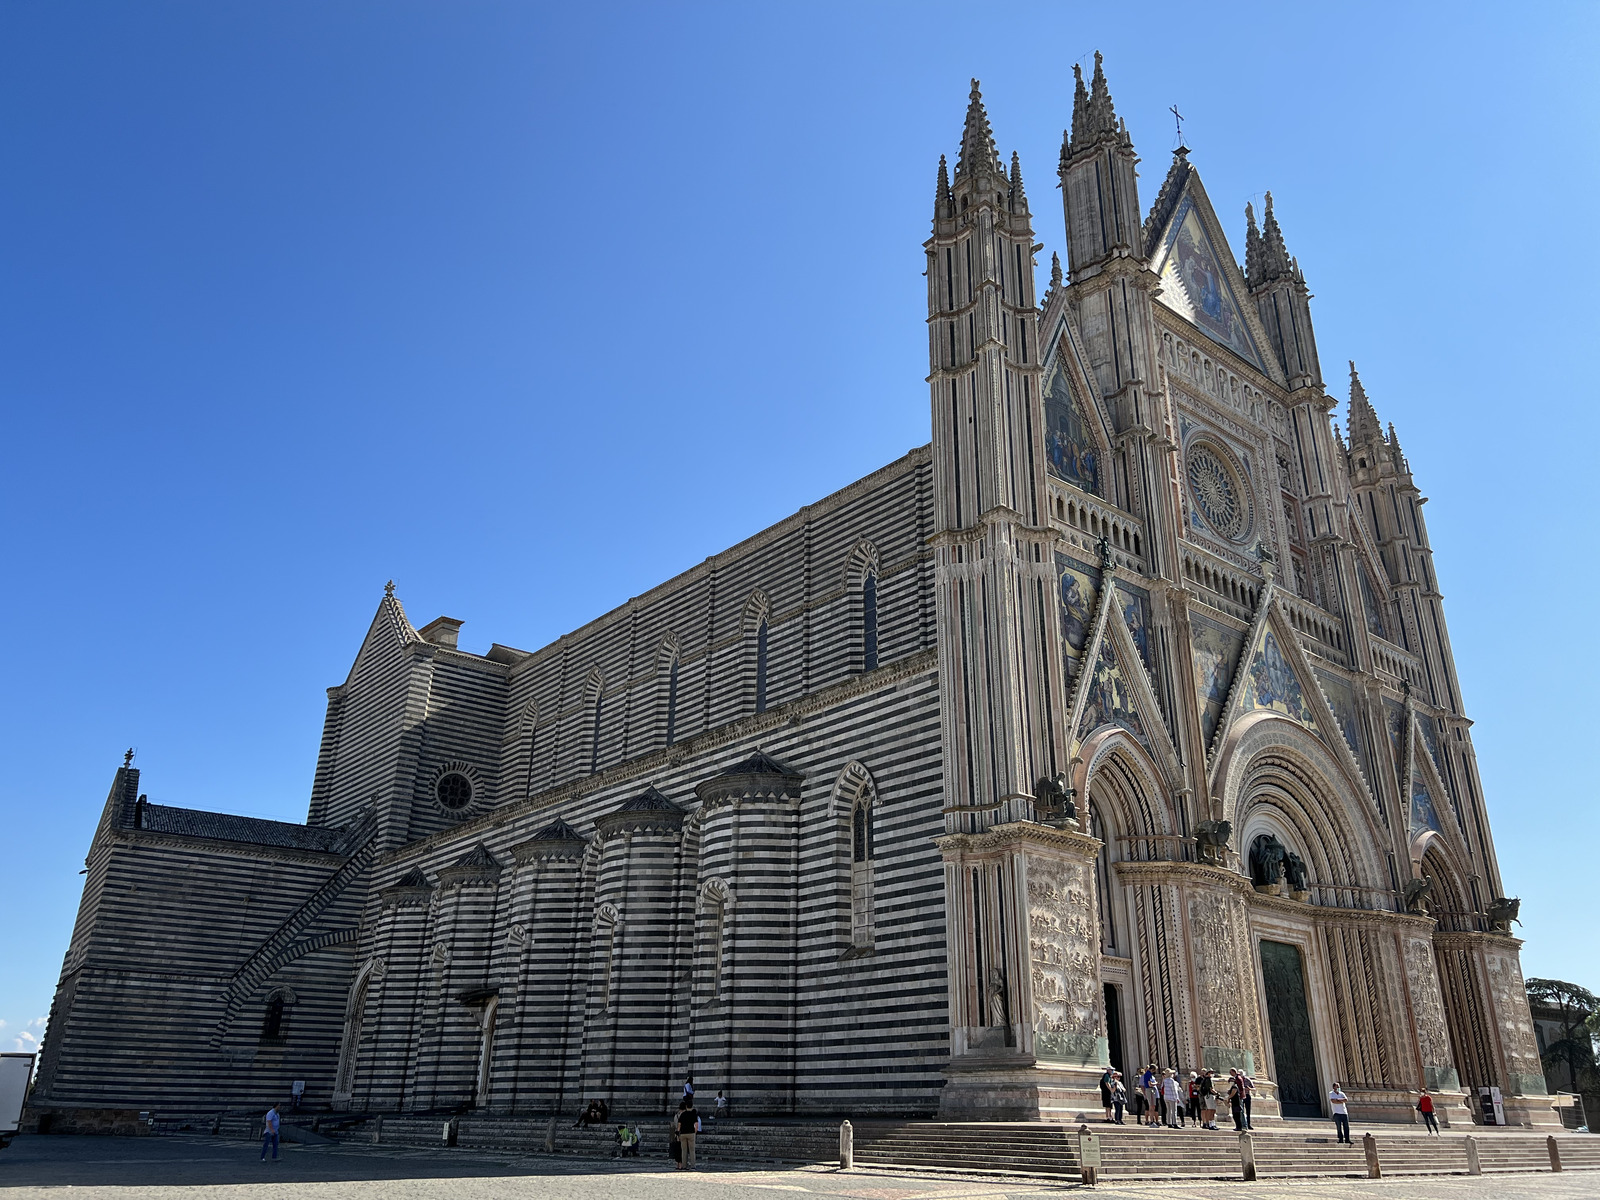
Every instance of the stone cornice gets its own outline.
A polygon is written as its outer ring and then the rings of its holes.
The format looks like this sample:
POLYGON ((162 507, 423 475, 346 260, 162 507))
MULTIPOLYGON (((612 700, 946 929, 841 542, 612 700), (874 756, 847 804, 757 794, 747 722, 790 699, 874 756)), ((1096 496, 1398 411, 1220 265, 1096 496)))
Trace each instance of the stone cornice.
MULTIPOLYGON (((1436 942, 1447 947, 1481 946, 1509 953, 1519 952, 1524 943, 1523 940, 1509 935, 1479 931, 1434 932, 1433 937, 1436 942)), ((1431 926, 1432 919, 1427 919, 1431 926)))
POLYGON ((1112 867, 1120 877, 1145 882, 1171 882, 1204 883, 1227 888, 1246 894, 1253 890, 1248 879, 1234 871, 1201 863, 1169 860, 1141 861, 1124 860, 1112 863, 1112 867))
POLYGON ((934 837, 935 843, 946 856, 965 853, 977 853, 1029 844, 1072 850, 1088 857, 1095 857, 1104 843, 1088 835, 1060 827, 1032 822, 1008 822, 977 833, 950 833, 934 837))
POLYGON ((331 865, 336 866, 345 863, 350 856, 333 852, 268 845, 260 843, 240 842, 174 833, 129 829, 117 830, 115 843, 167 847, 192 851, 199 848, 233 857, 331 865))

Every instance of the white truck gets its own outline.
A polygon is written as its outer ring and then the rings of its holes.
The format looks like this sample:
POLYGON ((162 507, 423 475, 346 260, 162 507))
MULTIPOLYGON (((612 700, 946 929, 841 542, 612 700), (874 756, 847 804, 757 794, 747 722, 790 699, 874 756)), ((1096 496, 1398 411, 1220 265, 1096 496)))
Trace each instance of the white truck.
POLYGON ((0 1148, 7 1146, 18 1130, 22 1111, 34 1070, 35 1055, 30 1053, 2 1053, 0 1057, 0 1148))

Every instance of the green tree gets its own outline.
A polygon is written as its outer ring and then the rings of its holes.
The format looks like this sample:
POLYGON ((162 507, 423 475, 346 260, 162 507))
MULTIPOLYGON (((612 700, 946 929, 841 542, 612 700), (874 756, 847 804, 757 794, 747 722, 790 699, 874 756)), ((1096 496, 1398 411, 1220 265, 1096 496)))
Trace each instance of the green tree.
POLYGON ((1541 1057, 1543 1066, 1547 1071, 1559 1065, 1566 1065, 1577 1090, 1586 1094, 1600 1090, 1600 1070, 1596 1064, 1595 1037, 1600 1031, 1600 1000, 1589 990, 1565 981, 1537 978, 1526 980, 1528 998, 1536 1006, 1559 1014, 1560 1037, 1549 1042, 1541 1057))

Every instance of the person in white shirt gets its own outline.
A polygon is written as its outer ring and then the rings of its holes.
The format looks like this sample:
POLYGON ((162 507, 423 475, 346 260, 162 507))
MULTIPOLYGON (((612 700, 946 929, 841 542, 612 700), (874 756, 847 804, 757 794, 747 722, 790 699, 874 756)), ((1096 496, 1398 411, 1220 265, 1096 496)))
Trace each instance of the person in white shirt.
POLYGON ((261 1156, 262 1161, 266 1161, 269 1144, 272 1151, 272 1157, 274 1161, 278 1158, 280 1119, 275 1106, 268 1109, 263 1122, 263 1136, 261 1156))
POLYGON ((1336 1127, 1337 1140, 1345 1144, 1353 1144, 1351 1140, 1347 1105, 1348 1098, 1336 1081, 1328 1095, 1331 1107, 1332 1117, 1336 1127))
POLYGON ((1177 1080, 1173 1072, 1169 1070, 1164 1073, 1164 1077, 1161 1083, 1161 1094, 1165 1104, 1166 1124, 1168 1128, 1179 1128, 1178 1123, 1176 1119, 1180 1103, 1180 1092, 1177 1080))

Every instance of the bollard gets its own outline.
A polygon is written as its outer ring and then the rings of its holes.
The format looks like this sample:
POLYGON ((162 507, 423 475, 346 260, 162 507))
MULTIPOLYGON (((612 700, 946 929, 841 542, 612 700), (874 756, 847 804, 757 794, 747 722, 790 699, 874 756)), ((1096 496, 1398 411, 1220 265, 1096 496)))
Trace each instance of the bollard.
POLYGON ((1482 1171, 1479 1155, 1478 1145, 1474 1136, 1469 1135, 1464 1138, 1467 1160, 1467 1174, 1472 1175, 1481 1175, 1482 1171))
POLYGON ((1081 1181, 1084 1186, 1092 1187, 1096 1186, 1101 1162, 1101 1151, 1098 1139, 1087 1125, 1081 1125, 1078 1136, 1078 1143, 1081 1181))
POLYGON ((839 1132, 839 1157, 841 1169, 850 1169, 853 1165, 853 1127, 847 1118, 841 1124, 839 1132))
POLYGON ((1552 1172, 1561 1172, 1563 1169, 1560 1156, 1559 1146, 1556 1138, 1552 1135, 1547 1137, 1547 1146, 1552 1172))
POLYGON ((1257 1177, 1257 1171, 1253 1147, 1253 1140, 1250 1132, 1242 1131, 1239 1134, 1239 1144, 1241 1163, 1242 1179, 1246 1181, 1255 1181, 1257 1177))
POLYGON ((544 1142, 544 1153, 554 1154, 556 1147, 557 1116, 553 1112, 546 1127, 544 1142))
POLYGON ((1382 1179, 1382 1172, 1375 1137, 1370 1133, 1365 1133, 1363 1137, 1363 1143, 1368 1169, 1368 1177, 1374 1179, 1382 1179))

